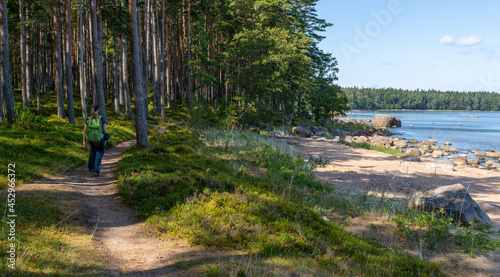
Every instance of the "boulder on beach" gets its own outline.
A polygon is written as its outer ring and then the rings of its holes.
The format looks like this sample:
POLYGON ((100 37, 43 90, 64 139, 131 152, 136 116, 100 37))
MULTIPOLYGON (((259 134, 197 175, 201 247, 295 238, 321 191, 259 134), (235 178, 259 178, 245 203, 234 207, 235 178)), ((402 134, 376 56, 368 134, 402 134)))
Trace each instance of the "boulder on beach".
POLYGON ((308 130, 302 127, 298 126, 296 128, 295 126, 292 130, 293 135, 306 138, 310 138, 312 135, 312 133, 308 130))
POLYGON ((467 159, 467 164, 472 166, 476 166, 481 164, 480 163, 479 159, 467 159))
POLYGON ((500 170, 500 163, 492 161, 493 160, 487 160, 485 163, 485 168, 491 169, 495 169, 500 170))
POLYGON ((460 156, 451 156, 448 158, 453 158, 454 163, 456 163, 458 165, 462 166, 467 165, 466 157, 460 156))
POLYGON ((372 138, 372 145, 375 146, 389 147, 393 145, 393 138, 381 136, 376 136, 372 138))
POLYGON ((394 140, 394 146, 396 146, 400 148, 407 148, 408 145, 406 141, 404 140, 394 140))
POLYGON ((431 153, 432 151, 431 146, 427 145, 423 145, 419 147, 419 149, 422 153, 426 154, 424 153, 431 153))
POLYGON ((439 158, 443 156, 445 154, 441 151, 439 150, 435 150, 432 152, 432 156, 436 158, 439 158))
POLYGON ((465 187, 461 183, 448 186, 444 186, 422 193, 416 193, 411 197, 409 205, 410 208, 428 211, 435 211, 443 209, 449 214, 458 222, 460 222, 468 226, 475 218, 481 223, 484 224, 494 225, 490 218, 472 198, 465 187))
POLYGON ((409 156, 420 156, 422 154, 420 150, 415 148, 408 148, 410 149, 406 150, 405 154, 409 156))
POLYGON ((348 135, 346 137, 345 135, 344 141, 348 143, 354 143, 355 141, 355 140, 352 136, 348 135))
POLYGON ((360 136, 356 138, 355 143, 366 143, 368 142, 368 138, 364 136, 360 136))
POLYGON ((396 126, 397 127, 401 127, 401 123, 400 119, 397 119, 396 117, 388 115, 387 115, 378 114, 374 116, 372 120, 372 126, 375 127, 380 127, 384 128, 388 127, 392 127, 396 126))

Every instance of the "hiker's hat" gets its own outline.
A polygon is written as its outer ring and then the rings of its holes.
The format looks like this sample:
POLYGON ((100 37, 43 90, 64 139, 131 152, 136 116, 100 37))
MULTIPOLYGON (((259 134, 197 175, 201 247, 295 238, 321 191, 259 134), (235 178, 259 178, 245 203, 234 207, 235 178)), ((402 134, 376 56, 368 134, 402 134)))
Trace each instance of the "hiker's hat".
POLYGON ((91 104, 91 109, 94 109, 94 111, 98 111, 99 109, 99 105, 97 104, 93 104, 92 106, 91 104))

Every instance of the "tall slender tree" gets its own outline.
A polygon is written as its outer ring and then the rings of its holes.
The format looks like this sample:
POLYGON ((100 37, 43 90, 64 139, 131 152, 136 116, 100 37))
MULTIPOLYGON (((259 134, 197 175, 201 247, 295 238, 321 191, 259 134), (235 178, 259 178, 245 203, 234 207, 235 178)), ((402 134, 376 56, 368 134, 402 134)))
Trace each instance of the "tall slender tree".
POLYGON ((83 19, 82 20, 83 15, 82 10, 82 0, 79 0, 79 40, 80 40, 78 44, 79 46, 79 57, 80 61, 79 62, 79 83, 81 100, 82 110, 82 115, 84 121, 86 117, 87 117, 85 87, 84 80, 84 63, 83 42, 83 27, 82 23, 83 19))
POLYGON ((24 14, 24 8, 23 1, 19 0, 19 5, 20 27, 20 45, 21 63, 21 67, 22 89, 22 94, 23 108, 28 108, 27 84, 26 63, 26 38, 25 33, 24 14))
POLYGON ((3 93, 3 105, 5 109, 6 116, 9 124, 13 124, 15 120, 15 109, 14 111, 15 102, 12 89, 11 81, 9 53, 9 36, 8 25, 7 4, 7 0, 1 0, 0 21, 0 53, 2 57, 2 71, 0 77, 1 84, 2 88, 1 92, 3 93))
POLYGON ((56 81, 55 86, 57 98, 57 117, 61 119, 65 118, 64 104, 63 85, 62 60, 62 51, 61 47, 62 43, 61 32, 62 34, 61 21, 61 8, 62 4, 60 0, 56 0, 54 7, 54 24, 56 28, 54 32, 56 47, 55 52, 56 74, 55 73, 56 81))
POLYGON ((75 124, 75 120, 73 94, 73 81, 72 58, 72 49, 71 20, 71 0, 66 0, 66 44, 65 42, 66 50, 66 76, 68 107, 68 115, 69 123, 75 124))
POLYGON ((149 147, 147 131, 146 110, 144 98, 143 74, 141 56, 139 34, 137 19, 137 8, 135 0, 129 0, 129 9, 130 23, 129 23, 131 43, 131 51, 133 66, 134 95, 136 108, 136 115, 135 119, 136 123, 136 134, 138 147, 149 147))
POLYGON ((106 110, 106 104, 104 88, 103 72, 103 68, 102 53, 100 39, 100 29, 98 26, 97 5, 96 0, 90 0, 91 5, 92 29, 92 48, 93 48, 95 80, 96 94, 97 102, 99 106, 100 115, 107 119, 106 110))
POLYGON ((160 83, 160 111, 161 121, 164 122, 166 121, 165 106, 165 58, 166 60, 165 53, 165 0, 162 0, 161 9, 162 10, 160 30, 160 38, 161 42, 160 47, 161 51, 160 52, 160 70, 161 74, 160 83))

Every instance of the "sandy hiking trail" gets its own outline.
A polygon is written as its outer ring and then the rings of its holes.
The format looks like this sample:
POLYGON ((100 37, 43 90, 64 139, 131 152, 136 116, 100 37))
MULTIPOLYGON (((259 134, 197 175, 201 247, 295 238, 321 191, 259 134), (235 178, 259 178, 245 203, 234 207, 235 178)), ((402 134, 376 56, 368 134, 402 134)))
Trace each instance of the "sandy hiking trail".
POLYGON ((88 171, 87 166, 74 169, 70 173, 60 174, 46 179, 22 186, 22 191, 38 190, 55 191, 69 191, 79 193, 84 203, 84 208, 78 211, 83 214, 84 222, 90 233, 94 233, 94 237, 99 251, 104 258, 105 274, 109 276, 191 276, 194 268, 183 270, 182 261, 194 259, 208 259, 218 253, 205 251, 199 247, 190 246, 186 243, 161 240, 147 230, 144 223, 134 218, 134 212, 126 205, 118 194, 116 170, 118 162, 122 154, 136 142, 132 140, 120 143, 105 152, 102 163, 100 176, 96 177, 88 171))

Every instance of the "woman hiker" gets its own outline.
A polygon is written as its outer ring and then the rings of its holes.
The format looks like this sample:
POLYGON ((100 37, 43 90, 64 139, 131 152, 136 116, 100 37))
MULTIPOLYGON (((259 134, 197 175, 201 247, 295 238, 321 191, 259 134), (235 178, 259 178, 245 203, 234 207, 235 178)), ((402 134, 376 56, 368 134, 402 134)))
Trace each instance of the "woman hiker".
POLYGON ((99 176, 101 163, 105 150, 105 135, 107 135, 107 131, 106 126, 107 122, 106 119, 99 115, 99 107, 97 104, 93 104, 91 107, 90 117, 86 117, 83 133, 83 145, 86 149, 88 144, 86 142, 87 140, 90 146, 90 151, 88 165, 89 172, 94 172, 94 176, 99 176))

